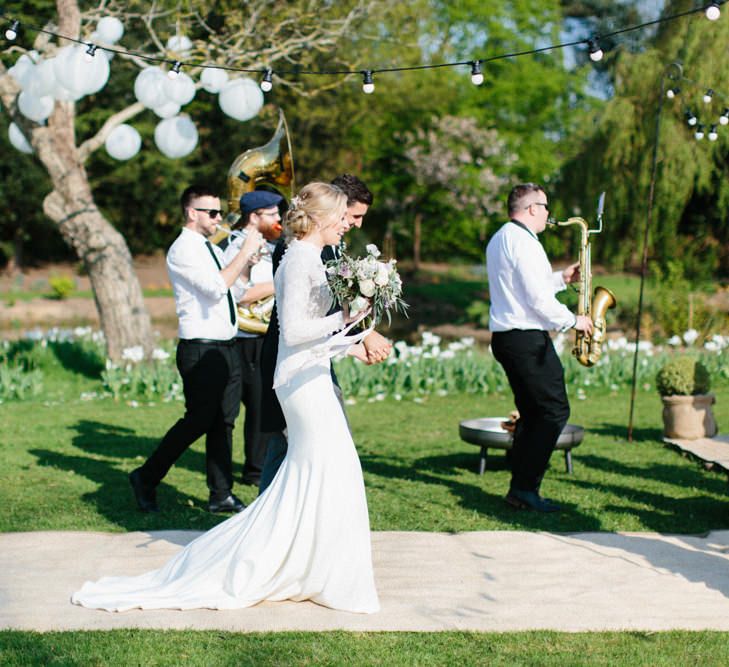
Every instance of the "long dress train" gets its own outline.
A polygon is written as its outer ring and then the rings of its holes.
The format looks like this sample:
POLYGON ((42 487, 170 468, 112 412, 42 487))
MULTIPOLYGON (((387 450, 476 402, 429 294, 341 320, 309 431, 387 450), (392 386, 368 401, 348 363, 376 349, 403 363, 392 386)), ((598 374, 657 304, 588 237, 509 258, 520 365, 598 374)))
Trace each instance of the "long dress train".
POLYGON ((264 600, 309 600, 334 609, 366 613, 379 611, 372 567, 369 521, 361 467, 344 414, 332 386, 326 340, 331 339, 330 331, 342 324, 333 316, 325 317, 331 299, 316 248, 307 243, 294 241, 277 272, 276 294, 280 304, 282 339, 276 382, 278 395, 286 417, 289 441, 288 453, 270 487, 246 509, 197 538, 158 570, 132 577, 105 577, 95 582, 87 582, 71 599, 76 605, 113 611, 140 609, 246 608, 264 600), (294 365, 285 361, 296 356, 294 365))

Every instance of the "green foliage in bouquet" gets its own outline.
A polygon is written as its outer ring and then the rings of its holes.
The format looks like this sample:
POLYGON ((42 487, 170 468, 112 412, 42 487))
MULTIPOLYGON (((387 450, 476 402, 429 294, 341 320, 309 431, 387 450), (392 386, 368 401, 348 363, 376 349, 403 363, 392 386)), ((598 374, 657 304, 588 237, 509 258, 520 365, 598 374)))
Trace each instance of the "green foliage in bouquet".
POLYGON ((688 396, 708 393, 711 385, 709 372, 702 362, 691 356, 678 356, 670 359, 661 367, 656 376, 656 388, 661 396, 684 395, 688 396))

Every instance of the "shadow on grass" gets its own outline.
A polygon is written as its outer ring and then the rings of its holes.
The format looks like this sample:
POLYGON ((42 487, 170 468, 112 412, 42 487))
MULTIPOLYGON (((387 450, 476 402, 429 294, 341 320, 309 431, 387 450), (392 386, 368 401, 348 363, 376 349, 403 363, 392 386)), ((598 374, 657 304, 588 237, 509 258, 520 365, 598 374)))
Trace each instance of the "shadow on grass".
MULTIPOLYGON (((563 511, 555 514, 544 514, 517 510, 507 504, 504 497, 508 488, 503 488, 503 493, 494 494, 482 488, 481 477, 476 474, 471 482, 441 476, 444 472, 443 468, 436 468, 437 459, 449 459, 455 473, 462 472, 460 465, 457 469, 456 464, 466 460, 466 456, 461 454, 450 455, 443 457, 429 457, 411 462, 396 462, 391 458, 368 454, 363 454, 361 458, 363 467, 368 474, 377 475, 386 479, 398 479, 412 483, 416 482, 446 488, 458 502, 461 508, 484 515, 503 522, 517 530, 545 530, 563 532, 578 530, 583 531, 598 531, 602 529, 602 523, 596 517, 583 513, 576 504, 560 501, 563 511)), ((426 497, 422 502, 428 502, 426 497)))
POLYGON ((633 428, 633 441, 628 443, 627 438, 628 430, 626 425, 604 423, 600 425, 590 426, 588 430, 590 434, 612 437, 618 440, 624 440, 626 445, 630 446, 637 443, 650 442, 662 443, 662 431, 658 428, 633 428))
POLYGON ((99 379, 104 368, 104 362, 99 355, 97 351, 81 345, 77 343, 65 342, 50 342, 48 346, 60 363, 66 370, 83 375, 91 379, 99 379))
POLYGON ((153 530, 168 529, 172 526, 184 529, 206 529, 219 523, 221 518, 206 512, 207 492, 205 485, 205 455, 193 450, 186 451, 176 464, 200 473, 200 491, 202 498, 195 498, 162 481, 157 490, 161 513, 143 513, 138 511, 128 478, 129 472, 140 464, 151 453, 158 443, 158 439, 139 436, 133 429, 89 420, 82 420, 72 427, 77 432, 72 443, 86 454, 74 456, 46 449, 37 449, 29 452, 37 457, 39 464, 73 472, 98 484, 97 490, 81 495, 81 500, 94 505, 98 513, 111 522, 127 530, 153 530))

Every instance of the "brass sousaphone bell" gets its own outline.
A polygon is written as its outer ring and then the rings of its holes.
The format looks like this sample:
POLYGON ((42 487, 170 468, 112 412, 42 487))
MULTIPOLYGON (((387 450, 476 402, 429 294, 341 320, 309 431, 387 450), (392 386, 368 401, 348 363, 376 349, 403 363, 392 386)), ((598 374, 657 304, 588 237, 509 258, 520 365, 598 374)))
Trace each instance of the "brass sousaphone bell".
MULTIPOLYGON (((284 113, 279 108, 279 119, 276 131, 270 141, 263 146, 246 150, 234 160, 229 169, 227 177, 228 191, 228 213, 218 232, 211 238, 211 242, 218 243, 224 238, 231 235, 245 235, 245 231, 232 231, 240 217, 240 197, 247 192, 259 189, 274 190, 285 197, 288 202, 293 195, 294 185, 294 171, 291 144, 284 113)), ((241 331, 262 335, 267 330, 275 297, 272 295, 246 306, 238 304, 238 326, 241 331)))

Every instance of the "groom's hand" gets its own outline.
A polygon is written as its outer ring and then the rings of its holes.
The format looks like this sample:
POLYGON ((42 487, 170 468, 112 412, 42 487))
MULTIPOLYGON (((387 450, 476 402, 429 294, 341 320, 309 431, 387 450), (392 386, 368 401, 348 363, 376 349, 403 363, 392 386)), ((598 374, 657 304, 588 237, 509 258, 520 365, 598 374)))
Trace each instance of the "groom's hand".
POLYGON ((392 346, 389 340, 377 332, 373 331, 366 336, 363 342, 367 355, 367 363, 371 365, 385 361, 389 356, 392 350, 392 346))

